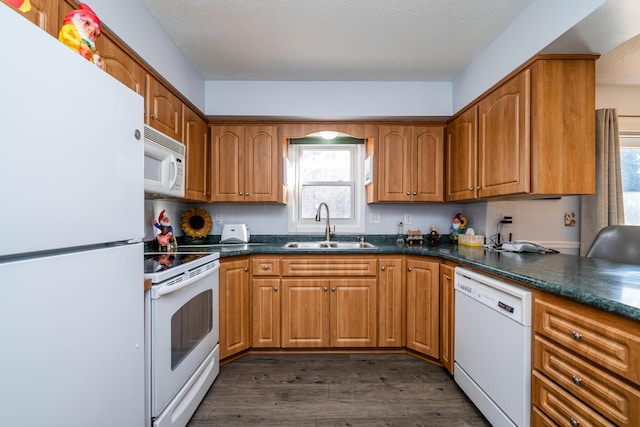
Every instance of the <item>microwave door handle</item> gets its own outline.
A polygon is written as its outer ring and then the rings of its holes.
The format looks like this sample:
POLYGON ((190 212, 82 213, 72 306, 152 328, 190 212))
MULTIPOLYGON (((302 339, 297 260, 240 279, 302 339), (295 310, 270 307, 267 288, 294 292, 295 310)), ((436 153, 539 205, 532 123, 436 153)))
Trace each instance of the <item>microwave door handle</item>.
POLYGON ((199 275, 193 277, 185 281, 175 285, 161 287, 158 291, 158 296, 163 296, 177 291, 181 289, 191 285, 193 282, 198 281, 210 275, 219 270, 219 265, 199 275))
POLYGON ((173 176, 170 183, 169 188, 173 189, 178 177, 178 168, 177 161, 174 155, 172 153, 169 160, 173 170, 173 176))

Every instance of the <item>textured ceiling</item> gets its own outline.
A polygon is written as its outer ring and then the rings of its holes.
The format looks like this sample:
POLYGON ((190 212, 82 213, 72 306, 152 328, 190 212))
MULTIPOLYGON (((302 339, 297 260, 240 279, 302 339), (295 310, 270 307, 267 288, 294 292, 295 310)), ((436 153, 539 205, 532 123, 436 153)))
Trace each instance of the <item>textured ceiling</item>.
POLYGON ((532 0, 458 0, 454 1, 428 0, 207 0, 176 1, 172 0, 142 0, 145 6, 161 25, 169 36, 192 62, 206 80, 258 80, 429 81, 450 80, 501 33, 506 27, 532 0))
MULTIPOLYGON (((474 57, 494 40, 533 0, 183 0, 142 0, 144 5, 206 80, 363 81, 450 81, 471 62, 474 57)), ((597 84, 640 85, 640 38, 636 38, 608 52, 597 61, 597 84)), ((618 9, 640 8, 636 0, 609 0, 606 7, 619 16, 618 9)), ((582 32, 596 34, 597 21, 582 32)))

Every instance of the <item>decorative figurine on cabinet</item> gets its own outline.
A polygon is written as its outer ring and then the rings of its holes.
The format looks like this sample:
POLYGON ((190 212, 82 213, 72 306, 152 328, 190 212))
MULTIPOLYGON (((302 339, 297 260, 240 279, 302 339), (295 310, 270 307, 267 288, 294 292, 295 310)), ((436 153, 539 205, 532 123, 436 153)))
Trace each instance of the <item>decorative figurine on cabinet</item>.
POLYGON ((453 217, 452 224, 450 227, 450 240, 455 243, 458 243, 458 234, 464 234, 464 229, 465 231, 467 220, 460 212, 453 217))
POLYGON ((31 5, 29 0, 8 0, 8 3, 12 6, 19 9, 21 12, 26 13, 30 11, 31 9, 31 5))
POLYGON ((173 227, 171 226, 170 219, 165 214, 166 210, 162 210, 158 218, 157 222, 154 223, 154 226, 160 230, 160 234, 156 235, 156 241, 158 245, 160 251, 164 251, 171 252, 177 250, 177 243, 175 238, 173 234, 173 227))
POLYGON ((104 70, 104 65, 96 48, 95 43, 96 39, 100 36, 101 32, 100 20, 90 7, 83 3, 79 3, 79 9, 68 12, 63 21, 63 25, 59 33, 58 38, 60 41, 100 68, 104 70))

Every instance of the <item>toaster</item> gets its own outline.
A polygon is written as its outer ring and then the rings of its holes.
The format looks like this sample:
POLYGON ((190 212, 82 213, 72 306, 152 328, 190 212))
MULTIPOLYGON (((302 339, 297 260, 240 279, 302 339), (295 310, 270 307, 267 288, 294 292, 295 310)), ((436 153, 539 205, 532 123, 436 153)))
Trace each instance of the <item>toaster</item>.
POLYGON ((246 224, 224 224, 223 227, 221 237, 221 243, 248 243, 250 239, 250 235, 249 230, 246 224))

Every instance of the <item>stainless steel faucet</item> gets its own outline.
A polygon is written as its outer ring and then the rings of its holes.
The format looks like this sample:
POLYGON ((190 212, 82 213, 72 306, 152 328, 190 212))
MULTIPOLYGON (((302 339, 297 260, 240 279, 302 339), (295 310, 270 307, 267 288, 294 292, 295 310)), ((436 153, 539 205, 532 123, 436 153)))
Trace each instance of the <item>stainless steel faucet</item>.
POLYGON ((317 222, 321 221, 321 210, 322 206, 324 206, 326 210, 326 220, 325 235, 325 239, 326 241, 330 241, 332 235, 330 227, 330 215, 328 206, 326 203, 322 202, 323 203, 320 203, 317 209, 315 220, 317 222))

